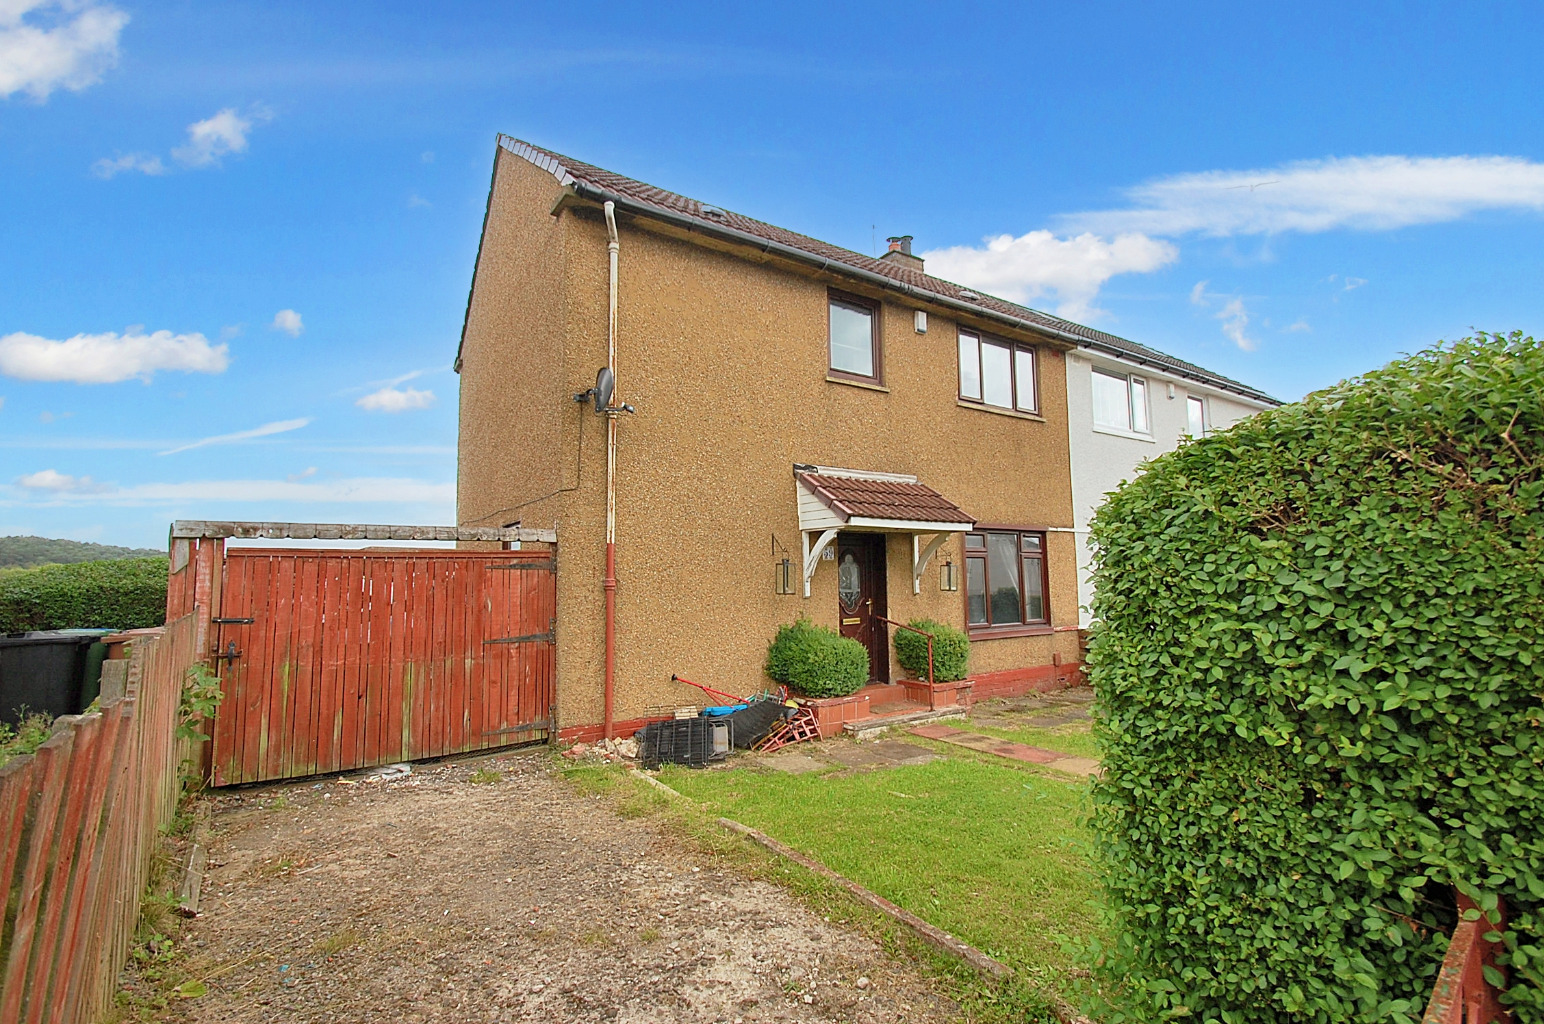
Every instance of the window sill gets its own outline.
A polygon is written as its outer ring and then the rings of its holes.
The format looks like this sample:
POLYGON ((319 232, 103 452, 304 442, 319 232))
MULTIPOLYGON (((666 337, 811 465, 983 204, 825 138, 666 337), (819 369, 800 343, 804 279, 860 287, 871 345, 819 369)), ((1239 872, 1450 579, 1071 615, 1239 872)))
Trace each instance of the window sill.
POLYGON ((980 403, 957 399, 957 405, 960 407, 1002 416, 1042 423, 1046 422, 1045 417, 1040 414, 1001 408, 980 403))
POLYGON ((828 374, 826 378, 828 382, 846 385, 883 393, 890 393, 890 389, 882 384, 866 381, 834 376, 828 374))
POLYGON ((1092 430, 1097 433, 1150 443, 1157 443, 1152 435, 1111 427, 1096 425, 1092 425, 1092 430))
POLYGON ((1048 624, 1034 624, 996 627, 967 627, 968 640, 972 641, 1033 636, 1050 635, 1054 633, 1054 628, 1048 624))

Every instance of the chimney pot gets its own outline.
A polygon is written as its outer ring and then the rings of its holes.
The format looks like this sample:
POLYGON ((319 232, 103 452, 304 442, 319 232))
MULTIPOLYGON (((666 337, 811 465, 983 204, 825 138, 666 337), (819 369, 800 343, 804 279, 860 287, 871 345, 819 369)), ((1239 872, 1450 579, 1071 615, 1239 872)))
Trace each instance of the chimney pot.
POLYGON ((887 239, 889 244, 888 251, 879 258, 883 261, 898 264, 919 271, 923 270, 924 260, 912 253, 913 236, 909 235, 891 236, 887 239))
POLYGON ((892 236, 887 239, 889 243, 889 251, 896 252, 900 252, 906 255, 912 255, 912 248, 913 236, 909 235, 892 236))

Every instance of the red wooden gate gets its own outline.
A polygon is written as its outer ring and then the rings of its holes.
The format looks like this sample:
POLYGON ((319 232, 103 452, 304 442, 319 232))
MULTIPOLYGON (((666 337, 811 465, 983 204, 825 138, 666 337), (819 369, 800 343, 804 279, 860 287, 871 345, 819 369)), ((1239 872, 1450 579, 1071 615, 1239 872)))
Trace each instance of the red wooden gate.
POLYGON ((555 572, 551 552, 407 551, 403 552, 321 551, 229 548, 213 634, 224 695, 214 723, 211 778, 215 786, 330 772, 502 746, 548 736, 554 692, 555 572))

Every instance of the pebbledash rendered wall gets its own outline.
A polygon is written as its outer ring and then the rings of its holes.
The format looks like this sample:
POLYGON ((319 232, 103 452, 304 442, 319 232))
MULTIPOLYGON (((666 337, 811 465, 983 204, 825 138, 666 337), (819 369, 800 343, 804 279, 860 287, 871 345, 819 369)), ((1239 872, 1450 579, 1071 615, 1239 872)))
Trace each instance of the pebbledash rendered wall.
MULTIPOLYGON (((699 692, 670 681, 671 673, 745 695, 771 684, 760 669, 776 627, 802 615, 834 628, 838 617, 834 562, 819 563, 809 598, 774 594, 774 562, 801 559, 793 463, 914 474, 983 523, 1047 529, 1052 632, 973 642, 970 667, 987 691, 1063 684, 1076 677, 1078 604, 1063 350, 1037 337, 1042 416, 998 414, 958 403, 956 323, 940 308, 930 308, 927 334, 914 332, 912 306, 833 274, 825 278, 669 236, 655 223, 621 217, 617 399, 638 408, 619 423, 617 490, 617 654, 615 719, 626 725, 660 707, 696 702, 699 692), (833 286, 881 299, 884 391, 827 380, 827 288, 833 286)), ((559 724, 565 734, 602 721, 605 420, 571 397, 589 387, 606 359, 606 231, 597 206, 559 202, 564 192, 552 174, 500 149, 462 354, 458 520, 464 525, 557 526, 559 538, 557 654, 559 724)), ((913 596, 910 534, 888 537, 888 615, 902 622, 921 615, 964 626, 963 566, 958 535, 937 551, 913 596), (940 591, 940 566, 951 560, 960 571, 961 591, 940 591)))
POLYGON ((1093 515, 1109 493, 1137 474, 1143 462, 1175 449, 1188 434, 1187 398, 1193 395, 1205 399, 1208 431, 1220 430, 1272 405, 1100 353, 1077 351, 1066 357, 1066 381, 1070 428, 1071 479, 1076 518, 1080 622, 1085 628, 1090 624, 1089 607, 1093 598, 1088 528, 1093 515), (1112 373, 1140 376, 1147 381, 1150 433, 1138 433, 1094 426, 1092 400, 1092 369, 1097 367, 1112 373))

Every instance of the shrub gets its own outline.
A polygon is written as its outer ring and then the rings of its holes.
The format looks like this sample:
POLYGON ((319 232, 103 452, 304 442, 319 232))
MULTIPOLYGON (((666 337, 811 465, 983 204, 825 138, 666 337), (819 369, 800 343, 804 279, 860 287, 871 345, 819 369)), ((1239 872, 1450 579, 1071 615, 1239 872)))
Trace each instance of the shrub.
POLYGON ((831 628, 814 626, 807 618, 801 617, 792 624, 781 627, 769 647, 766 669, 768 676, 810 697, 822 698, 848 696, 869 682, 869 657, 867 649, 857 641, 842 637, 831 628))
POLYGON ((168 558, 158 557, 63 564, 11 571, 0 577, 0 632, 76 628, 103 628, 126 629, 163 625, 167 592, 168 558))
POLYGON ((1102 969, 1128 1002, 1106 1020, 1257 1022, 1418 1021, 1455 920, 1450 886, 1505 901, 1512 916, 1504 952, 1518 1022, 1544 1021, 1544 731, 1544 564, 1544 348, 1518 334, 1467 339, 1414 356, 1179 448, 1115 493, 1096 516, 1095 626, 1088 657, 1104 760, 1091 815, 1114 926, 1102 969))
MULTIPOLYGON (((934 682, 950 682, 966 678, 970 642, 964 632, 951 626, 928 619, 914 619, 908 623, 913 628, 933 635, 933 656, 934 682)), ((895 629, 893 641, 899 663, 917 679, 927 679, 928 663, 928 646, 926 638, 909 630, 895 629)))

